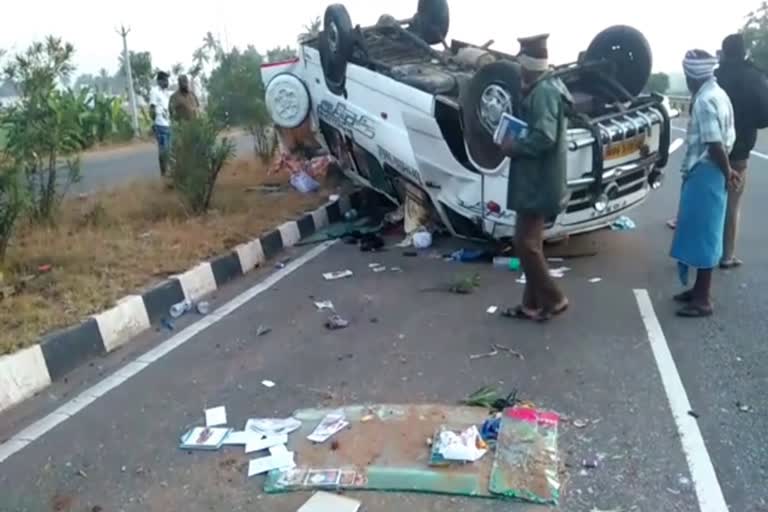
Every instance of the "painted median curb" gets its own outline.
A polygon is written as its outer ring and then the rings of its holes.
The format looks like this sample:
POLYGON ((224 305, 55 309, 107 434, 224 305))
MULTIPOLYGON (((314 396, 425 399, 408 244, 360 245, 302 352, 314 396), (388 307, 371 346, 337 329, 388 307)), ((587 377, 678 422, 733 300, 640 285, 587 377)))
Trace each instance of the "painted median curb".
POLYGON ((304 215, 297 220, 286 222, 256 239, 238 246, 228 253, 197 265, 184 273, 171 277, 139 294, 129 295, 118 301, 114 307, 90 317, 81 324, 58 331, 43 337, 40 343, 6 356, 0 356, 0 412, 35 395, 52 383, 65 377, 68 373, 97 356, 103 356, 123 346, 167 317, 170 307, 184 300, 196 301, 230 282, 243 276, 288 248, 330 224, 342 220, 344 212, 352 208, 361 208, 362 192, 356 191, 304 215))

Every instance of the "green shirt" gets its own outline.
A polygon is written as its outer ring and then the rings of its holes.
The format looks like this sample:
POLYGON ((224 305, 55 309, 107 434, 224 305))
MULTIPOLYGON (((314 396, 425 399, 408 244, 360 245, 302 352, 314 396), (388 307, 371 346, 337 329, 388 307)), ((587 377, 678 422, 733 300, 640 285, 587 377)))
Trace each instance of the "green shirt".
POLYGON ((510 165, 509 194, 509 208, 515 211, 551 217, 558 215, 564 208, 567 196, 567 121, 565 115, 565 101, 570 101, 570 95, 562 82, 557 77, 544 77, 535 84, 523 101, 521 116, 528 124, 528 135, 519 140, 510 165))

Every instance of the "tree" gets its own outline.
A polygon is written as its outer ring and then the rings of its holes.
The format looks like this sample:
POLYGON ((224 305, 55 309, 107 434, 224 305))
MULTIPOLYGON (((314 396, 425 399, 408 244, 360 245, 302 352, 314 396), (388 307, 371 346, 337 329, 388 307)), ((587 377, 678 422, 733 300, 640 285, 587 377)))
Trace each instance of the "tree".
POLYGON ((217 179, 224 165, 235 156, 235 144, 227 137, 221 137, 221 127, 204 115, 176 125, 173 139, 172 156, 172 177, 175 189, 180 195, 184 203, 195 214, 204 214, 209 209, 217 179))
POLYGON ((27 198, 30 202, 32 216, 35 220, 53 222, 58 207, 70 184, 79 179, 79 154, 82 147, 82 137, 81 122, 84 109, 83 96, 70 91, 61 92, 56 85, 70 75, 74 69, 73 63, 74 47, 50 35, 44 42, 35 42, 24 52, 16 55, 4 70, 6 79, 11 79, 17 84, 20 96, 20 102, 8 109, 3 118, 4 123, 8 130, 4 161, 25 179, 27 198), (60 175, 60 170, 68 171, 65 176, 60 175))
POLYGON ((267 122, 268 115, 264 103, 264 85, 261 79, 261 65, 264 59, 254 47, 250 46, 242 52, 235 48, 226 54, 221 54, 218 67, 213 70, 208 81, 209 109, 212 118, 218 122, 229 125, 252 126, 264 126, 267 122))
POLYGON ((654 73, 651 75, 647 85, 646 86, 646 90, 649 92, 653 92, 661 94, 665 94, 669 90, 670 86, 670 77, 665 73, 660 72, 658 73, 654 73))
POLYGON ((763 1, 758 9, 748 14, 747 21, 741 31, 744 36, 747 48, 751 53, 752 58, 758 67, 764 70, 768 70, 768 2, 763 1))
POLYGON ((311 20, 309 24, 304 25, 304 32, 300 33, 299 40, 304 41, 318 36, 322 28, 322 19, 318 16, 311 20))
MULTIPOLYGON (((144 52, 135 52, 131 51, 129 55, 135 92, 148 102, 154 76, 151 53, 146 51, 144 52)), ((119 75, 126 81, 126 76, 123 53, 119 55, 119 75)))
POLYGON ((295 49, 289 46, 283 47, 277 47, 267 51, 267 62, 270 63, 285 61, 292 59, 297 57, 297 53, 295 49))

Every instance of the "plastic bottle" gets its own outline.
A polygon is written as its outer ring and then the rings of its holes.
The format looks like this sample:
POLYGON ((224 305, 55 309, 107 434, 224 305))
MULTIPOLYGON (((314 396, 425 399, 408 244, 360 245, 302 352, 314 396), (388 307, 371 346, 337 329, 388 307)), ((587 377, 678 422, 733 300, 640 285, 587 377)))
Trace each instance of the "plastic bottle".
POLYGON ((520 261, 518 258, 510 257, 495 257, 493 261, 494 266, 496 267, 509 269, 511 271, 520 271, 520 261))
POLYGON ((171 306, 170 311, 170 316, 175 319, 179 318, 191 310, 192 304, 189 300, 185 300, 171 306))

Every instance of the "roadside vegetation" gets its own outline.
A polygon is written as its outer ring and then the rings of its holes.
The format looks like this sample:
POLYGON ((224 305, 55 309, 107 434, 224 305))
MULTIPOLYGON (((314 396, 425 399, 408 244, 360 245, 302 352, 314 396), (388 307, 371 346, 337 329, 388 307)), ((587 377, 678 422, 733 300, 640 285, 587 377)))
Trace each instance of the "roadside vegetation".
MULTIPOLYGON (((226 49, 209 32, 192 55, 191 66, 173 65, 172 74, 190 74, 205 107, 197 119, 174 127, 170 183, 152 179, 77 197, 70 193, 71 186, 81 180, 80 161, 83 152, 96 146, 132 140, 133 134, 121 70, 111 76, 105 69, 98 76, 82 75, 73 80, 75 47, 51 36, 17 54, 2 56, 1 88, 14 90, 14 101, 0 105, 0 327, 0 356, 37 342, 42 335, 75 323, 114 304, 115 300, 160 279, 186 270, 198 261, 220 254, 325 201, 327 191, 302 196, 290 187, 287 176, 266 175, 277 144, 266 110, 260 69, 261 63, 295 57, 294 48, 276 48, 262 55, 254 47, 226 49), (236 156, 234 145, 225 134, 234 128, 246 129, 254 138, 254 153, 236 156)), ((146 100, 156 72, 150 52, 130 52, 136 95, 146 100)), ((150 121, 143 108, 139 120, 142 135, 149 135, 150 121)))

